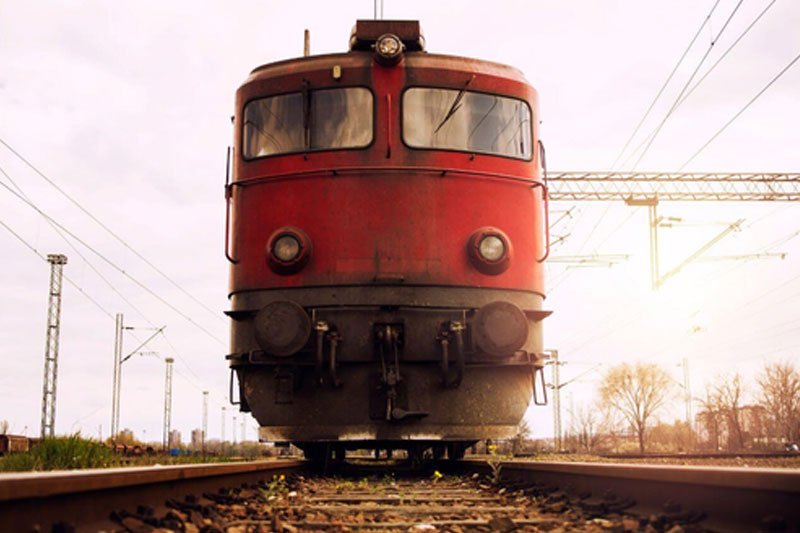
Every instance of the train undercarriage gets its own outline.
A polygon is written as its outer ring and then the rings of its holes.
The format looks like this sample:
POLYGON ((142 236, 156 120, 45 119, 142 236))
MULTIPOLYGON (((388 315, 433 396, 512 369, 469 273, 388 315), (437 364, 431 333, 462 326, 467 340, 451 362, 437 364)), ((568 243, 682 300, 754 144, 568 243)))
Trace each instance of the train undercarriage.
POLYGON ((512 438, 532 397, 539 403, 544 402, 541 320, 550 313, 541 310, 541 296, 529 292, 474 288, 373 286, 285 289, 234 294, 232 340, 236 351, 227 357, 238 377, 240 409, 251 412, 261 425, 260 440, 296 444, 312 457, 342 454, 348 449, 405 449, 410 456, 428 451, 434 456, 461 457, 468 446, 481 439, 512 438))

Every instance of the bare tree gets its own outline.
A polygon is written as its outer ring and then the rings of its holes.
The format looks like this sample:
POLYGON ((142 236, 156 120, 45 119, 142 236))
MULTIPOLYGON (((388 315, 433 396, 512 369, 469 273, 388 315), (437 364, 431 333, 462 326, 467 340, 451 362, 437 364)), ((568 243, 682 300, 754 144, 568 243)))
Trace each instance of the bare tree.
POLYGON ((800 437, 800 373, 791 363, 774 363, 767 366, 757 380, 760 389, 761 401, 771 420, 775 436, 789 442, 796 442, 800 437))
POLYGON ((512 441, 512 454, 515 455, 525 451, 525 442, 531 437, 531 430, 529 425, 523 417, 519 424, 517 433, 512 441))
POLYGON ((600 422, 597 440, 595 444, 595 449, 599 451, 614 452, 619 452, 628 432, 629 425, 626 419, 614 408, 601 400, 599 411, 600 422))
POLYGON ((699 433, 707 435, 708 441, 708 445, 712 450, 717 451, 720 449, 720 445, 722 429, 722 416, 717 396, 711 388, 707 386, 706 391, 706 397, 699 400, 703 409, 697 416, 701 429, 699 433))
POLYGON ((632 365, 626 363, 611 368, 604 377, 600 387, 600 394, 602 399, 622 415, 636 433, 640 452, 645 452, 645 433, 649 422, 653 416, 665 403, 672 393, 672 387, 670 378, 666 371, 657 365, 640 362, 632 365))
POLYGON ((744 386, 741 374, 737 373, 731 377, 718 377, 716 382, 713 386, 713 394, 719 410, 722 413, 727 424, 728 432, 728 449, 733 450, 744 448, 745 438, 743 427, 743 404, 744 386))
POLYGON ((9 427, 9 423, 7 420, 4 420, 0 421, 0 435, 3 435, 7 434, 9 427))
POLYGON ((588 406, 582 405, 568 411, 571 419, 572 433, 575 434, 577 447, 587 452, 592 452, 596 448, 599 438, 600 418, 600 414, 594 406, 588 406))

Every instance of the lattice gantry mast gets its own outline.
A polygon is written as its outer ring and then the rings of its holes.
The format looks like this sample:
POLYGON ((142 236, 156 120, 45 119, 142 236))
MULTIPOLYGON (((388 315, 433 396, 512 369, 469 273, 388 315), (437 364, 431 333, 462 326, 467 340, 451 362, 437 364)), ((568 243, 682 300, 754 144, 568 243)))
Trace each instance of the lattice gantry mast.
POLYGON ((121 367, 123 339, 123 324, 124 318, 122 313, 115 314, 115 335, 114 356, 113 379, 112 402, 111 413, 112 417, 111 424, 111 438, 116 438, 119 432, 120 403, 121 387, 121 367))
POLYGON ((549 171, 547 178, 549 198, 554 201, 625 201, 630 202, 655 201, 800 201, 800 173, 686 173, 664 172, 578 172, 549 171))
POLYGON ((744 220, 740 219, 730 224, 723 231, 686 258, 679 265, 662 276, 660 269, 658 234, 662 220, 657 211, 660 202, 667 201, 795 202, 800 200, 800 173, 682 173, 660 172, 603 172, 581 171, 576 172, 552 171, 547 174, 548 198, 554 201, 623 201, 630 206, 648 207, 651 281, 655 290, 732 231, 736 231, 744 220))
POLYGON ((42 438, 54 436, 57 381, 57 367, 60 329, 61 296, 63 276, 63 267, 67 262, 67 256, 59 254, 48 254, 47 259, 51 266, 46 339, 42 405, 41 434, 42 438))

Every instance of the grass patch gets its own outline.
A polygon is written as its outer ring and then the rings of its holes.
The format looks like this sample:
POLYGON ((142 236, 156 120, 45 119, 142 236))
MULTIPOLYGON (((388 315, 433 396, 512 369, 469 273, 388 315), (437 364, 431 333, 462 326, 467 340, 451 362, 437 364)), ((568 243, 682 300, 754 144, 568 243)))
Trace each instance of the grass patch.
POLYGON ((43 439, 28 452, 11 454, 0 458, 0 472, 15 472, 61 470, 162 465, 180 465, 200 463, 217 463, 263 459, 263 457, 191 454, 172 456, 164 454, 132 456, 115 453, 112 449, 95 440, 88 439, 75 435, 43 439))
POLYGON ((101 468, 119 465, 119 459, 112 451, 96 441, 85 439, 76 434, 71 436, 46 438, 28 452, 13 454, 0 459, 0 472, 25 471, 64 470, 87 468, 101 468))

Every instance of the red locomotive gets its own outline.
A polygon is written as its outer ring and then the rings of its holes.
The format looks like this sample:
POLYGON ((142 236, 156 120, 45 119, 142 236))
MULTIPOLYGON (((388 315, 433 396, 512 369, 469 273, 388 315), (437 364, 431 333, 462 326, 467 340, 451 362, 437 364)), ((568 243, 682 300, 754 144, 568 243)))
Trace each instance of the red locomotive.
POLYGON ((226 254, 230 260, 231 340, 230 366, 238 376, 240 409, 251 412, 261 425, 261 440, 296 443, 312 458, 353 448, 404 448, 415 454, 429 448, 438 456, 462 457, 465 447, 479 439, 512 437, 532 397, 543 396, 542 308, 544 298, 543 263, 548 251, 546 193, 538 131, 537 94, 517 69, 496 63, 426 53, 418 21, 357 21, 348 52, 298 58, 257 67, 237 92, 232 157, 233 176, 227 187, 226 254))

